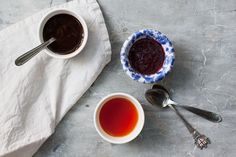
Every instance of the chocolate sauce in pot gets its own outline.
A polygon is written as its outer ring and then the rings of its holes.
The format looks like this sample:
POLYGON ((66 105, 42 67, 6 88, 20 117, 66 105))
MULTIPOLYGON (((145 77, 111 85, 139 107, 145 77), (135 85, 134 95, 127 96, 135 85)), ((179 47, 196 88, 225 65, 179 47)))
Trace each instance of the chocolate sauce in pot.
POLYGON ((78 49, 82 42, 84 37, 84 31, 82 26, 78 19, 71 15, 67 14, 59 14, 50 18, 46 23, 43 29, 43 37, 44 41, 46 41, 52 37, 56 38, 56 41, 49 45, 48 48, 52 51, 59 54, 68 54, 73 52, 77 49, 78 49))

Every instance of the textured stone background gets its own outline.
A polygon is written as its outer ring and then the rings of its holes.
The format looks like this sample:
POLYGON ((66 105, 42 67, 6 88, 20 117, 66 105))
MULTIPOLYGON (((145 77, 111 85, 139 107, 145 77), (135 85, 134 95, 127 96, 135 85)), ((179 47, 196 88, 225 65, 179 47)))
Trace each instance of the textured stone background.
MULTIPOLYGON (((162 157, 218 157, 222 156, 227 157, 233 157, 236 153, 236 69, 236 0, 164 0, 151 0, 147 1, 137 0, 99 0, 102 9, 104 14, 110 36, 113 51, 111 63, 105 69, 94 84, 78 102, 68 113, 60 124, 57 126, 55 134, 51 136, 35 155, 35 157, 76 157, 96 156, 107 157, 147 157, 151 156, 162 157), (194 147, 192 138, 182 123, 171 110, 160 110, 151 107, 144 98, 145 90, 152 86, 138 83, 133 81, 123 72, 119 59, 119 52, 123 42, 131 33, 142 28, 153 28, 159 30, 164 33, 173 41, 176 52, 176 58, 175 67, 168 77, 160 83, 165 85, 171 91, 173 99, 182 104, 190 105, 213 111, 219 113, 223 116, 223 122, 219 124, 209 122, 190 113, 181 110, 186 117, 198 130, 211 138, 212 142, 208 149, 201 151, 194 147), (99 100, 111 92, 125 92, 131 94, 141 101, 144 106, 146 117, 146 121, 145 126, 140 136, 132 142, 122 145, 112 145, 102 140, 96 132, 93 125, 93 112, 96 105, 99 100)), ((0 6, 0 30, 42 9, 59 4, 64 3, 66 0, 10 0, 4 1, 2 0, 0 6)))

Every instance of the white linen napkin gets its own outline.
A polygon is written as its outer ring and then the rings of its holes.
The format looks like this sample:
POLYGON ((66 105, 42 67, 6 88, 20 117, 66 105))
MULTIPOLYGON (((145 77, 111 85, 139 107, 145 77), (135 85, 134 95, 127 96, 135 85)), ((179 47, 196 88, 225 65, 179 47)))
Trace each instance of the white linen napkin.
POLYGON ((95 0, 77 0, 65 4, 44 10, 28 18, 5 29, 0 32, 0 156, 15 157, 25 157, 32 156, 49 136, 53 133, 56 126, 66 113, 92 84, 105 66, 110 61, 111 55, 111 49, 108 34, 100 8, 95 0), (71 59, 65 60, 53 58, 42 52, 25 64, 19 67, 15 66, 14 62, 17 57, 28 50, 40 44, 38 28, 41 20, 48 12, 56 8, 65 8, 79 13, 85 20, 88 26, 89 33, 88 41, 84 50, 78 55, 71 59))

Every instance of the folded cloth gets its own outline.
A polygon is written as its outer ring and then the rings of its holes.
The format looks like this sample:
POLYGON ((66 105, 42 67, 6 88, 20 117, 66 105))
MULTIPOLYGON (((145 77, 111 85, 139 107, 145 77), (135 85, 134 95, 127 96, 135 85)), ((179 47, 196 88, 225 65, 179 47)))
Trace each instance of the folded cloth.
POLYGON ((44 10, 28 18, 5 29, 0 32, 0 122, 0 156, 15 157, 25 157, 32 156, 49 136, 53 133, 56 126, 67 112, 93 83, 104 67, 110 61, 111 55, 111 49, 108 34, 100 8, 96 0, 77 0, 65 4, 44 10), (81 15, 85 20, 88 26, 89 33, 88 41, 85 48, 80 54, 73 58, 65 60, 52 58, 42 51, 23 66, 17 67, 14 62, 17 57, 28 50, 40 44, 39 35, 39 24, 43 17, 50 11, 56 8, 62 8, 71 10, 81 15))

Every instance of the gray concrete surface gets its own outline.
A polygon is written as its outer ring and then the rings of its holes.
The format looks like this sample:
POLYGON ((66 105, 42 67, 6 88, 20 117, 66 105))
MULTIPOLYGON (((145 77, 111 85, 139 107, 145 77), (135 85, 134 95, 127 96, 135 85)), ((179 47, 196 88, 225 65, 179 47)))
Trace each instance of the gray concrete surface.
MULTIPOLYGON (((150 0, 146 1, 136 0, 99 0, 102 9, 104 14, 110 36, 113 51, 111 63, 107 66, 91 88, 86 93, 74 106, 67 114, 60 124, 57 126, 56 131, 42 146, 34 157, 140 157, 222 157, 233 157, 236 153, 236 69, 236 0, 164 0, 150 0), (123 42, 131 33, 142 28, 153 28, 159 30, 164 33, 173 41, 176 52, 176 60, 174 69, 167 78, 160 82, 170 89, 174 100, 180 103, 194 106, 220 113, 223 117, 223 122, 219 124, 212 123, 185 111, 182 111, 186 117, 200 132, 204 133, 211 138, 212 144, 205 150, 199 150, 194 147, 192 138, 182 123, 171 110, 161 110, 152 108, 144 98, 145 90, 152 86, 138 83, 133 81, 123 72, 119 59, 119 52, 123 42), (93 111, 98 101, 103 97, 112 92, 125 92, 131 94, 141 101, 144 106, 145 111, 146 121, 144 128, 140 136, 132 142, 122 145, 116 145, 110 144, 102 140, 94 129, 93 122, 93 111)), ((65 2, 65 0, 42 0, 38 1, 34 0, 9 0, 0 2, 0 30, 42 9, 65 2)))

